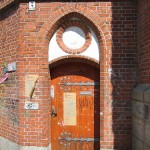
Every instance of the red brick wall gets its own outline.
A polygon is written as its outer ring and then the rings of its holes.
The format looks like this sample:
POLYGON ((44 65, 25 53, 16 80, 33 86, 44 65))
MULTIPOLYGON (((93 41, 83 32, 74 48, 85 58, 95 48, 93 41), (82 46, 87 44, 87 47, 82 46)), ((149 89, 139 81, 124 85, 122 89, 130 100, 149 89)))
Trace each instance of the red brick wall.
POLYGON ((111 59, 112 63, 111 67, 112 67, 111 79, 112 93, 110 100, 107 105, 109 109, 112 108, 112 112, 111 114, 111 110, 108 110, 108 115, 107 120, 109 120, 107 124, 109 130, 112 129, 112 133, 110 134, 114 134, 114 138, 112 135, 113 142, 115 146, 115 148, 123 150, 130 150, 131 148, 131 130, 132 132, 131 126, 132 128, 131 121, 131 92, 137 80, 137 50, 136 39, 137 27, 136 29, 137 24, 136 19, 137 21, 136 10, 136 3, 132 1, 128 2, 120 3, 119 2, 113 3, 112 9, 113 13, 112 18, 112 57, 111 59), (112 118, 110 115, 112 114, 112 118))
MULTIPOLYGON (((17 143, 18 141, 18 77, 17 72, 11 72, 13 73, 9 73, 9 77, 8 77, 7 81, 4 82, 4 84, 0 84, 0 136, 1 136, 17 143)), ((11 7, 11 10, 6 11, 0 14, 0 79, 4 74, 3 70, 4 66, 4 62, 10 63, 13 62, 17 62, 17 44, 18 16, 18 12, 16 7, 11 7)))
MULTIPOLYGON (((29 110, 29 117, 24 116, 24 110, 20 108, 20 116, 22 119, 20 122, 20 144, 25 145, 31 145, 46 146, 48 143, 49 137, 48 133, 50 129, 49 120, 49 105, 44 105, 49 103, 49 83, 48 85, 49 76, 47 58, 48 60, 48 44, 51 36, 57 26, 57 21, 62 17, 71 11, 77 11, 82 14, 90 20, 89 23, 92 27, 92 20, 102 36, 98 36, 101 48, 101 60, 100 64, 101 72, 101 110, 103 115, 101 117, 101 147, 110 148, 130 149, 131 143, 131 92, 136 79, 136 72, 135 68, 136 62, 136 10, 135 3, 128 1, 122 2, 117 2, 99 2, 77 3, 77 5, 70 3, 71 4, 56 2, 36 3, 36 11, 28 11, 28 3, 20 3, 20 26, 21 24, 19 40, 19 62, 20 78, 19 78, 21 85, 24 85, 24 76, 27 74, 38 74, 39 76, 38 82, 35 90, 37 94, 37 98, 33 101, 39 102, 40 106, 40 110, 31 112, 29 110), (108 74, 108 68, 112 68, 113 71, 108 74), (36 115, 40 118, 35 118, 36 115)), ((23 94, 24 86, 21 86, 20 99, 24 100, 23 94)), ((21 106, 23 106, 22 102, 21 106)))
POLYGON ((150 83, 150 40, 149 42, 150 38, 150 11, 149 13, 150 4, 149 0, 138 0, 138 7, 137 5, 138 13, 138 42, 139 60, 139 83, 150 83))
MULTIPOLYGON (((101 50, 100 54, 101 58, 100 63, 100 101, 101 121, 100 125, 101 147, 106 148, 117 148, 123 150, 131 150, 131 93, 134 85, 137 79, 137 63, 136 30, 136 4, 130 0, 122 1, 117 0, 108 1, 96 2, 89 1, 85 3, 81 2, 76 3, 68 2, 52 2, 36 3, 36 11, 28 11, 28 3, 20 3, 19 10, 18 47, 18 59, 17 70, 19 81, 19 118, 20 116, 19 125, 20 125, 19 132, 19 145, 28 145, 47 146, 50 141, 50 93, 49 95, 50 87, 49 83, 50 77, 48 66, 48 45, 52 35, 59 25, 59 20, 66 15, 73 11, 79 17, 89 24, 96 33, 99 41, 101 50), (28 74, 38 74, 38 80, 35 86, 35 93, 36 97, 31 100, 34 102, 39 102, 39 110, 24 110, 24 103, 27 99, 25 96, 25 76, 28 74)), ((10 15, 7 19, 9 20, 10 15)))

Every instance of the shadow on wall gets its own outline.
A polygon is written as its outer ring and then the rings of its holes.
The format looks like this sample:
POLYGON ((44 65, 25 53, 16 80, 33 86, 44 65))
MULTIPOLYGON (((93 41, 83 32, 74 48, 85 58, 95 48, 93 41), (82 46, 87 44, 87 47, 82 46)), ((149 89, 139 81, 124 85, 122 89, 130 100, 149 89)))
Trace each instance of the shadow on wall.
POLYGON ((121 150, 131 150, 132 144, 132 122, 131 120, 132 116, 131 109, 132 91, 137 81, 137 56, 136 35, 137 25, 136 6, 136 2, 132 1, 128 1, 124 2, 113 2, 112 5, 112 65, 110 69, 109 70, 109 76, 111 80, 112 94, 112 98, 108 103, 108 108, 112 108, 107 112, 111 114, 111 109, 112 110, 112 129, 114 137, 114 149, 121 150))
POLYGON ((2 8, 0 11, 0 14, 1 12, 0 17, 0 21, 5 20, 3 19, 7 18, 12 15, 15 14, 18 9, 19 6, 18 3, 14 4, 13 4, 7 7, 10 7, 9 9, 7 8, 7 13, 5 10, 4 12, 2 8))

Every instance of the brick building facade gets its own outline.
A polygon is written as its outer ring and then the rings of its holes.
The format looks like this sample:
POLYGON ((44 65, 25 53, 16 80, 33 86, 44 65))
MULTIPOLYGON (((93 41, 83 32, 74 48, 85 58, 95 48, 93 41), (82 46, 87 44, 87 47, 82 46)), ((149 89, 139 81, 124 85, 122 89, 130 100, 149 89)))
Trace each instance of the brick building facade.
MULTIPOLYGON (((98 75, 99 89, 99 100, 98 119, 93 122, 98 122, 94 127, 94 131, 99 133, 100 144, 97 149, 105 149, 132 150, 132 117, 131 108, 132 92, 133 88, 139 84, 150 83, 150 48, 149 37, 150 33, 149 24, 150 20, 149 11, 150 4, 149 0, 122 0, 78 1, 74 0, 70 1, 35 1, 35 10, 29 10, 29 1, 0 0, 0 78, 4 77, 4 68, 15 61, 17 67, 15 71, 7 71, 8 77, 4 82, 0 84, 0 144, 0 149, 4 150, 8 149, 15 150, 49 150, 54 149, 53 138, 53 134, 51 134, 55 128, 53 124, 53 117, 51 116, 53 99, 53 95, 52 90, 55 77, 66 68, 70 71, 74 68, 70 65, 77 67, 75 69, 82 68, 84 77, 86 76, 84 70, 89 75, 94 76, 91 72, 96 72, 95 79, 98 75), (81 41, 76 41, 82 46, 75 45, 74 49, 66 43, 71 39, 63 36, 67 29, 76 32, 82 33, 86 37, 80 38, 85 40, 82 45, 81 41), (38 105, 35 109, 25 108, 26 104, 32 104, 38 105), (30 77, 33 79, 31 82, 30 77)), ((62 143, 63 147, 65 147, 60 149, 65 149, 66 144, 62 143)), ((72 149, 85 149, 83 148, 75 148, 74 145, 72 149)), ((87 150, 88 145, 84 144, 87 150)))

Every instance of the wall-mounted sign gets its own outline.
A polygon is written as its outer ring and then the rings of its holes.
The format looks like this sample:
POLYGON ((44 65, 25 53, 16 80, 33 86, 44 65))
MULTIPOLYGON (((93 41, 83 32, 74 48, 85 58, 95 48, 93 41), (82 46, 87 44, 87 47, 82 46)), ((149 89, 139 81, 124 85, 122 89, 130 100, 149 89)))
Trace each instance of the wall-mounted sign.
POLYGON ((25 96, 29 98, 29 97, 32 98, 32 94, 33 96, 34 98, 34 96, 33 93, 34 95, 33 91, 34 93, 35 83, 37 81, 38 77, 38 75, 26 75, 25 78, 25 96))
POLYGON ((29 4, 29 10, 35 10, 35 1, 30 1, 29 4))
POLYGON ((25 102, 24 110, 25 109, 30 110, 28 109, 32 110, 35 110, 39 108, 39 104, 35 102, 25 102))
POLYGON ((16 62, 11 62, 13 63, 9 63, 7 66, 8 69, 7 70, 8 72, 15 71, 16 71, 16 62))
POLYGON ((64 116, 63 116, 64 118, 64 125, 76 125, 76 93, 64 93, 64 108, 63 106, 64 110, 64 114, 63 112, 64 116))

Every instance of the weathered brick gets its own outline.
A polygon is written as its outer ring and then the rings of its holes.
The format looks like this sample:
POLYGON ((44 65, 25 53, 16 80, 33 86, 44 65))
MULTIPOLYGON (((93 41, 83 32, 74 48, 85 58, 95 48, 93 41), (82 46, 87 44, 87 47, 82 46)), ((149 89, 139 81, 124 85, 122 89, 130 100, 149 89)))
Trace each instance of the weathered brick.
MULTIPOLYGON (((36 11, 29 11, 27 2, 20 2, 18 8, 10 8, 3 13, 0 18, 0 46, 0 75, 3 75, 3 62, 6 61, 8 62, 17 61, 17 69, 16 73, 9 73, 15 77, 10 80, 10 78, 3 86, 0 86, 0 95, 4 98, 10 98, 17 101, 16 108, 18 107, 18 115, 20 119, 19 129, 17 122, 15 128, 13 126, 14 122, 10 118, 7 123, 5 116, 0 115, 4 120, 0 118, 0 122, 6 123, 0 130, 0 135, 8 139, 9 139, 8 135, 12 135, 14 131, 13 141, 22 145, 47 146, 50 140, 50 123, 47 121, 50 120, 50 107, 49 103, 50 97, 49 93, 50 89, 49 81, 48 54, 48 44, 54 32, 64 21, 67 22, 70 16, 78 17, 91 27, 96 34, 99 42, 101 59, 100 62, 100 81, 101 85, 100 90, 100 99, 101 103, 100 106, 103 113, 100 120, 101 131, 100 132, 102 141, 101 142, 101 148, 131 149, 131 95, 133 86, 136 84, 137 80, 137 38, 136 34, 137 28, 137 23, 136 2, 128 0, 124 1, 118 0, 107 1, 103 2, 91 1, 74 2, 66 1, 65 3, 60 1, 54 2, 39 2, 36 6, 36 11), (39 79, 35 88, 36 98, 35 100, 40 104, 40 111, 27 111, 23 109, 25 99, 24 90, 25 74, 39 74, 39 79), (11 122, 7 130, 3 131, 9 122, 11 122), (49 134, 45 135, 44 134, 45 129, 49 134), (5 14, 8 10, 10 14, 5 14), (10 133, 5 136, 5 132, 10 133), (31 125, 36 124, 36 126, 31 125)), ((140 78, 141 82, 146 82, 150 80, 148 72, 149 60, 147 55, 148 51, 148 46, 144 47, 144 43, 148 40, 148 26, 141 22, 143 21, 142 8, 147 12, 146 8, 144 7, 139 8, 140 12, 139 18, 139 32, 141 43, 139 46, 141 47, 140 54, 140 78), (142 26, 146 26, 144 30, 142 26)), ((0 7, 4 7, 4 4, 0 3, 0 7)), ((66 61, 67 57, 62 60, 66 61)), ((79 57, 76 59, 80 59, 83 57, 79 57)), ((53 62, 59 61, 58 59, 53 62)))

